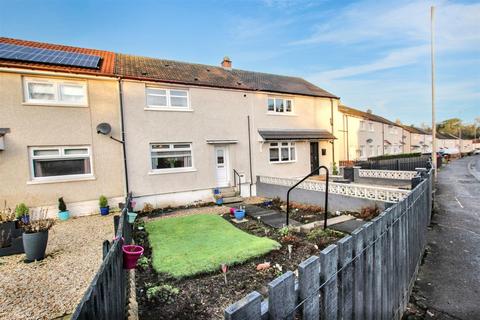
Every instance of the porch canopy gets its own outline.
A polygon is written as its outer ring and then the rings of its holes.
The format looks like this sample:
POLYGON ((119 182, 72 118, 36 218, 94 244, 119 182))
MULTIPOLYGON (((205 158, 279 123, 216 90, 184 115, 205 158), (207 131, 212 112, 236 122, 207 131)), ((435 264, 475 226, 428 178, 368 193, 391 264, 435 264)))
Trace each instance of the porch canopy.
POLYGON ((272 141, 287 140, 291 141, 320 140, 333 140, 337 138, 328 131, 324 129, 259 129, 258 132, 262 138, 266 141, 272 141))

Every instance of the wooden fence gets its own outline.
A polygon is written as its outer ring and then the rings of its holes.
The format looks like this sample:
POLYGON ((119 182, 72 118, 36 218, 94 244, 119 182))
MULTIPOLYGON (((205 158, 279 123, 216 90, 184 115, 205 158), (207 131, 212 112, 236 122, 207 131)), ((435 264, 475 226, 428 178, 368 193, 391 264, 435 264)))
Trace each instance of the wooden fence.
POLYGON ((130 193, 127 198, 123 209, 120 216, 114 216, 115 239, 111 242, 106 240, 103 246, 104 258, 99 270, 88 288, 84 296, 71 317, 72 320, 83 319, 124 319, 125 315, 127 296, 127 281, 128 273, 123 268, 123 258, 122 245, 131 243, 132 235, 132 227, 127 221, 127 212, 130 207, 131 197, 130 193))
POLYGON ((414 171, 418 168, 425 168, 429 166, 430 158, 429 156, 422 156, 418 157, 405 158, 391 159, 376 160, 356 161, 355 166, 359 166, 363 169, 390 170, 414 171))
POLYGON ((429 174, 425 171, 422 178, 415 178, 419 183, 406 198, 390 207, 374 219, 341 240, 321 251, 318 256, 313 256, 298 265, 298 277, 290 270, 268 284, 268 299, 263 301, 262 296, 256 291, 251 293, 241 300, 229 306, 224 313, 225 319, 233 320, 282 319, 302 319, 306 320, 317 319, 400 319, 408 303, 409 297, 424 250, 426 230, 430 222, 432 199, 433 170, 429 174))

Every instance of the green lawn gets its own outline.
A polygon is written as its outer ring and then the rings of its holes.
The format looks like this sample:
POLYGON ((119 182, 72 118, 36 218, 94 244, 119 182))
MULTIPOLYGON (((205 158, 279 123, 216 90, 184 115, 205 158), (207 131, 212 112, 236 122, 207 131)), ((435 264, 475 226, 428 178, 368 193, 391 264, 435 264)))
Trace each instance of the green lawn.
POLYGON ((219 271, 222 263, 230 265, 248 260, 253 257, 260 256, 280 246, 277 242, 268 238, 262 238, 251 235, 240 230, 218 215, 199 214, 190 216, 167 218, 148 222, 145 226, 149 236, 150 244, 152 248, 152 265, 157 272, 167 273, 177 278, 184 277, 211 271, 219 271))

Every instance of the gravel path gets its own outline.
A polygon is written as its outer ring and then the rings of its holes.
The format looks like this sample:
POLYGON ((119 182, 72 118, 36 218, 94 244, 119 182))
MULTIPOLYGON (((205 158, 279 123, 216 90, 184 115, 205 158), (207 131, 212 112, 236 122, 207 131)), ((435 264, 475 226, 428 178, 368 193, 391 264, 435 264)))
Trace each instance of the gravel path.
POLYGON ((58 223, 49 231, 49 240, 47 248, 47 257, 42 261, 27 264, 23 263, 24 254, 5 257, 0 257, 0 319, 51 319, 72 313, 97 271, 102 259, 102 241, 113 238, 113 215, 105 217, 97 216, 82 217, 58 223))

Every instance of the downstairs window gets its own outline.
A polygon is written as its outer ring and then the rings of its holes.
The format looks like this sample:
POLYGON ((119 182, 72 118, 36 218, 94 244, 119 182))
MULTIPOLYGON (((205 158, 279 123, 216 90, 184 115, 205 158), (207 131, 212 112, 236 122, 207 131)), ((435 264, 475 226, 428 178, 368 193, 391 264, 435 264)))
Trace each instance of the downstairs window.
POLYGON ((192 153, 192 148, 191 143, 150 143, 151 158, 152 170, 158 171, 163 170, 167 171, 172 170, 188 168, 193 168, 192 153))
POLYGON ((274 163, 291 162, 296 161, 296 151, 295 142, 273 142, 275 143, 270 143, 269 148, 269 152, 270 162, 274 163))

